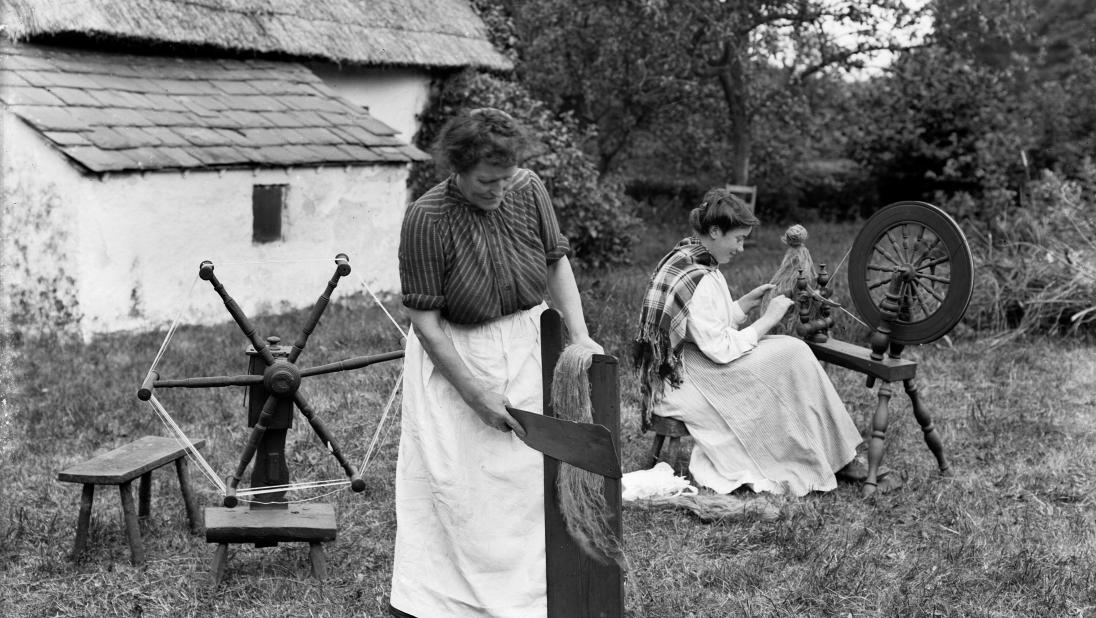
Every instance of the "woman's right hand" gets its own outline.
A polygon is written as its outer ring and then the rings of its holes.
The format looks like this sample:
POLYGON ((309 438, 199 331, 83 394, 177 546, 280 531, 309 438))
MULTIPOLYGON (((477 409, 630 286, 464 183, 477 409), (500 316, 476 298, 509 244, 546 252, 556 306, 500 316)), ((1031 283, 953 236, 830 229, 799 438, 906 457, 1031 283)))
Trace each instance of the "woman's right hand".
POLYGON ((525 438, 525 431, 517 421, 508 413, 507 408, 509 402, 504 395, 487 389, 480 389, 470 400, 466 401, 482 422, 492 428, 503 432, 514 431, 519 438, 525 438))
POLYGON ((770 301, 765 312, 766 316, 775 319, 778 323, 785 316, 790 308, 795 305, 795 301, 783 295, 775 295, 770 301))

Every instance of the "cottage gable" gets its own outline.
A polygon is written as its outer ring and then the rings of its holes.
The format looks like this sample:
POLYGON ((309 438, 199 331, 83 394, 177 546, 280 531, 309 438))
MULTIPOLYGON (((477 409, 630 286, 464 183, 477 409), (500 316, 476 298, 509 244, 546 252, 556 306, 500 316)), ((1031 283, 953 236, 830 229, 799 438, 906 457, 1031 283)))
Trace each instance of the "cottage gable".
POLYGON ((366 110, 340 97, 303 65, 289 62, 162 57, 98 53, 40 46, 14 44, 0 47, 0 101, 68 157, 90 172, 211 168, 407 163, 429 157, 396 137, 396 131, 370 115, 366 110))

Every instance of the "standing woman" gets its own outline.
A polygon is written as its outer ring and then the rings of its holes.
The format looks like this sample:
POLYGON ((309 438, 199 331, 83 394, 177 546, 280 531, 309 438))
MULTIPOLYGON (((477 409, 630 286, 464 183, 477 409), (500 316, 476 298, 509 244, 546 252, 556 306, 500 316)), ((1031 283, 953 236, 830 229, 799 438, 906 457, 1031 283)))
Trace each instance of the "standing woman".
POLYGON ((542 389, 539 318, 548 295, 561 313, 573 341, 603 351, 589 336, 568 254, 569 242, 561 235, 548 193, 537 174, 518 167, 527 140, 514 119, 502 111, 484 108, 450 119, 437 139, 436 154, 454 173, 419 198, 406 212, 401 233, 399 260, 403 304, 409 309, 413 327, 406 346, 402 426, 395 485, 397 524, 390 609, 394 616, 438 617, 472 616, 525 617, 546 615, 542 455, 520 442, 521 426, 506 412, 506 405, 542 413, 542 389))
POLYGON ((794 303, 782 294, 773 298, 759 319, 746 325, 747 315, 773 285, 763 284, 734 302, 720 268, 743 250, 743 242, 759 222, 742 201, 725 189, 711 189, 689 216, 695 235, 679 242, 661 261, 647 286, 634 354, 643 393, 644 428, 653 414, 684 421, 694 441, 689 470, 698 484, 726 494, 745 484, 759 491, 800 496, 812 491, 826 491, 836 488, 835 473, 855 479, 860 473, 844 467, 852 461, 862 438, 824 370, 803 341, 791 336, 766 336, 794 303))

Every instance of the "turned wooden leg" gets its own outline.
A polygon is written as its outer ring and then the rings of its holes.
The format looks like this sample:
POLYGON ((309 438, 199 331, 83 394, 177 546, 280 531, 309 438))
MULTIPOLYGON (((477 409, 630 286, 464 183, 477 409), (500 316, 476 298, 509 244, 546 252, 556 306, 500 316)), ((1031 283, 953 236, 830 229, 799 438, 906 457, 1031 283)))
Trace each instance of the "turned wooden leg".
POLYGON ((681 438, 676 436, 671 436, 668 448, 668 456, 669 462, 673 468, 675 475, 684 477, 687 474, 688 464, 684 459, 682 455, 681 438))
POLYGON ((176 470, 191 533, 197 533, 200 527, 199 514, 195 497, 189 485, 188 468, 188 464, 185 456, 175 460, 176 470))
POLYGON ((310 555, 312 574, 314 578, 321 581, 325 579, 326 575, 326 569, 325 556, 321 542, 310 542, 310 555))
POLYGON ((951 476, 950 465, 946 459, 941 439, 935 429, 929 414, 923 407, 918 391, 918 387, 914 377, 904 381, 904 389, 910 399, 913 413, 923 432, 925 442, 937 461, 940 474, 946 476, 951 476))
POLYGON ((212 567, 212 576, 214 588, 218 586, 223 576, 227 559, 228 543, 222 543, 217 546, 214 552, 212 567))
POLYGON ((131 480, 119 485, 123 514, 123 529, 128 539, 131 551, 131 560, 134 565, 138 565, 144 562, 144 556, 137 515, 131 491, 131 480))
POLYGON ((648 468, 653 468, 658 463, 659 457, 665 438, 665 436, 661 434, 655 434, 650 453, 648 468))
POLYGON ((143 518, 147 518, 150 513, 152 476, 152 470, 141 475, 139 484, 138 501, 138 517, 143 518))
POLYGON ((71 557, 74 561, 79 558, 85 550, 89 532, 91 514, 94 496, 95 485, 91 482, 83 485, 81 501, 78 518, 76 535, 73 552, 71 557))
POLYGON ((878 388, 878 403, 872 421, 872 430, 868 450, 868 475, 863 484, 862 495, 866 497, 874 494, 877 488, 877 472, 883 458, 885 435, 888 424, 889 410, 889 401, 892 395, 890 383, 885 382, 878 388))

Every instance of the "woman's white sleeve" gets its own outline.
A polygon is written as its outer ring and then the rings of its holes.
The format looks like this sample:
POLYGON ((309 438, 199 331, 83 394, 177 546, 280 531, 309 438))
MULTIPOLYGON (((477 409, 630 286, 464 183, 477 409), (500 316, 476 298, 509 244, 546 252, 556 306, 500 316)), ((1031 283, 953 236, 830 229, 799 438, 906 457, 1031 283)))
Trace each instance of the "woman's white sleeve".
POLYGON ((728 363, 742 356, 757 346, 758 340, 756 330, 749 326, 741 330, 736 329, 733 319, 735 313, 742 313, 732 302, 723 277, 706 276, 699 283, 690 302, 690 309, 688 323, 688 333, 701 351, 714 362, 723 364, 728 363))

